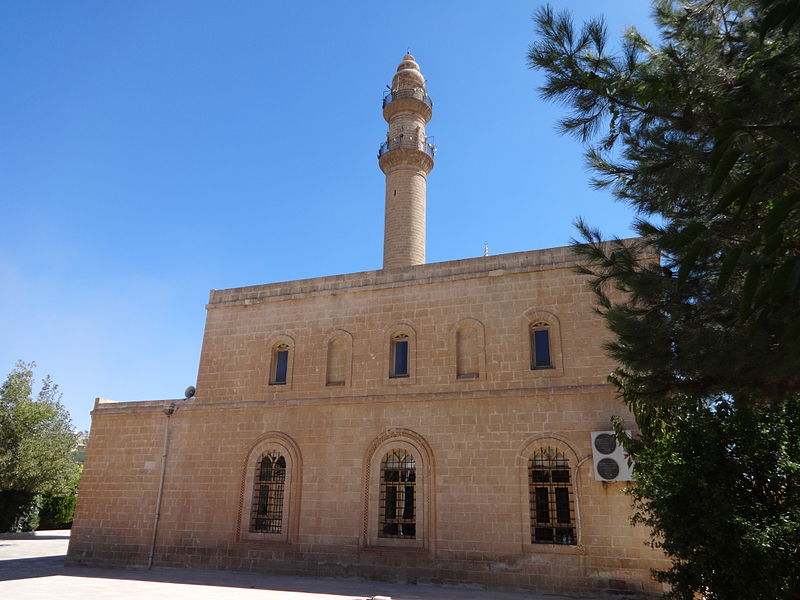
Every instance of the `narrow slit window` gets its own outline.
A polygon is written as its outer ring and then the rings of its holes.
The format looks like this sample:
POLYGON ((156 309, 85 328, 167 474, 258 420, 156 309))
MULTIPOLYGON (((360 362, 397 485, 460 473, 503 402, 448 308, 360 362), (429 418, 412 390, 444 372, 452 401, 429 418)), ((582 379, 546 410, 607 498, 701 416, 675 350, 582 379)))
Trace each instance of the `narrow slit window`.
POLYGON ((401 449, 388 452, 381 465, 379 528, 378 537, 416 539, 416 477, 415 460, 410 453, 401 449))
POLYGON ((273 364, 272 375, 270 381, 270 385, 283 385, 287 383, 288 368, 289 352, 289 348, 288 344, 280 344, 275 349, 273 353, 273 364))
POLYGON ((286 459, 277 452, 270 452, 257 462, 251 512, 250 531, 254 533, 281 533, 282 527, 284 497, 286 477, 286 459))
POLYGON ((391 367, 390 378, 409 377, 409 337, 406 333, 393 336, 391 344, 391 367))
POLYGON ((555 448, 547 447, 538 450, 531 459, 528 466, 530 505, 531 531, 531 542, 537 544, 576 545, 574 494, 572 487, 569 463, 563 452, 555 448))
POLYGON ((548 369, 553 367, 551 355, 550 332, 550 326, 546 323, 542 322, 538 322, 531 327, 531 369, 548 369))

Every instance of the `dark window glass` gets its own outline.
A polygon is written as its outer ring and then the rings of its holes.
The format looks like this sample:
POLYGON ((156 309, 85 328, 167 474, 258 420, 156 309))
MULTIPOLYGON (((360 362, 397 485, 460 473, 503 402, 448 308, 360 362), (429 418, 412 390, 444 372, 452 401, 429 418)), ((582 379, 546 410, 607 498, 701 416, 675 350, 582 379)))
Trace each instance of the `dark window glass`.
POLYGON ((408 375, 408 341, 404 341, 394 340, 394 358, 393 371, 392 375, 395 377, 406 376, 408 375))
POLYGON ((551 359, 550 350, 549 329, 537 329, 533 331, 533 340, 534 368, 548 368, 552 366, 551 359))
POLYGON ((285 384, 287 380, 288 360, 289 351, 286 349, 278 349, 275 354, 275 372, 271 383, 276 384, 285 384))

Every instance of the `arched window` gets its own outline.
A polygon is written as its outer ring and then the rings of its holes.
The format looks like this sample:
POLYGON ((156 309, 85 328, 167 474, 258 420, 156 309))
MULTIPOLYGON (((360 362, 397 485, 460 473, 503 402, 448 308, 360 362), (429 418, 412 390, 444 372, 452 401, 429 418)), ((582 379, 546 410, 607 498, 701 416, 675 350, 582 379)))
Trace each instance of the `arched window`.
POLYGON ((531 369, 551 369, 554 367, 552 358, 550 332, 550 326, 547 322, 539 321, 530 326, 531 369))
POLYGON ((433 527, 436 503, 433 453, 425 439, 413 431, 401 428, 394 428, 386 431, 372 442, 365 452, 363 521, 362 542, 365 546, 405 548, 431 548, 433 543, 433 527))
POLYGON ((296 541, 299 527, 300 485, 302 478, 302 459, 296 443, 284 433, 273 431, 265 434, 252 445, 243 464, 239 502, 239 518, 236 530, 236 539, 267 543, 292 543, 296 541))
POLYGON ((548 446, 535 451, 528 464, 528 477, 530 504, 531 542, 535 544, 550 544, 573 545, 577 543, 574 493, 569 462, 564 452, 557 448, 548 446))
POLYGON ((385 538, 401 538, 414 539, 416 535, 416 463, 411 453, 403 449, 395 449, 386 454, 381 463, 379 518, 378 536, 385 538))
POLYGON ((251 509, 250 527, 249 531, 253 533, 270 533, 277 534, 281 533, 282 527, 287 469, 286 460, 278 451, 273 450, 262 457, 256 464, 251 509))

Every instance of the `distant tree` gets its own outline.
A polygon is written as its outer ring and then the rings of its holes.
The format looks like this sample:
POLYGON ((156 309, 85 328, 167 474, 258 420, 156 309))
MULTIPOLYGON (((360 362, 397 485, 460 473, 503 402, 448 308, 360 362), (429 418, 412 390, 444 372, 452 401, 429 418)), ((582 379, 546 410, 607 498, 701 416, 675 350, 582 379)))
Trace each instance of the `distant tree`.
POLYGON ((61 403, 58 388, 47 375, 35 399, 33 395, 33 363, 27 364, 19 362, 0 387, 0 531, 35 528, 38 523, 38 510, 42 503, 41 494, 68 495, 79 468, 74 459, 77 437, 72 428, 69 415, 61 403))
POLYGON ((529 51, 530 65, 546 73, 542 96, 565 103, 573 111, 559 126, 588 144, 587 157, 597 187, 606 187, 640 213, 635 227, 642 241, 601 243, 601 234, 579 219, 583 242, 575 245, 598 298, 598 306, 615 338, 606 347, 621 366, 609 378, 635 416, 641 435, 627 443, 636 461, 635 518, 653 528, 654 540, 672 559, 672 568, 657 576, 673 585, 673 597, 786 599, 800 597, 800 417, 800 11, 799 0, 660 0, 652 4, 662 43, 654 45, 632 28, 624 34, 620 53, 609 52, 604 22, 594 19, 577 31, 569 16, 544 7, 535 16, 538 38, 529 51))

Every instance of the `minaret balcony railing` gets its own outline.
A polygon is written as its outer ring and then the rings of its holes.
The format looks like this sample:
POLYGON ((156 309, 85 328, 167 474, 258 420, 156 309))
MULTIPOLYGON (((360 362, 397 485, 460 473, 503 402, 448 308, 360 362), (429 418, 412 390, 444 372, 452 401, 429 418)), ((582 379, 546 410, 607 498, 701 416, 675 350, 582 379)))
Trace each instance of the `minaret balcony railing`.
POLYGON ((385 92, 384 93, 382 107, 385 108, 388 104, 397 99, 406 98, 414 98, 420 100, 432 108, 434 103, 428 94, 421 88, 404 88, 385 92))
POLYGON ((413 135, 407 135, 405 136, 401 134, 393 139, 385 141, 379 148, 378 154, 378 158, 390 151, 398 149, 408 149, 417 150, 428 154, 431 158, 435 158, 436 147, 433 143, 433 137, 429 137, 424 139, 419 139, 413 135))

